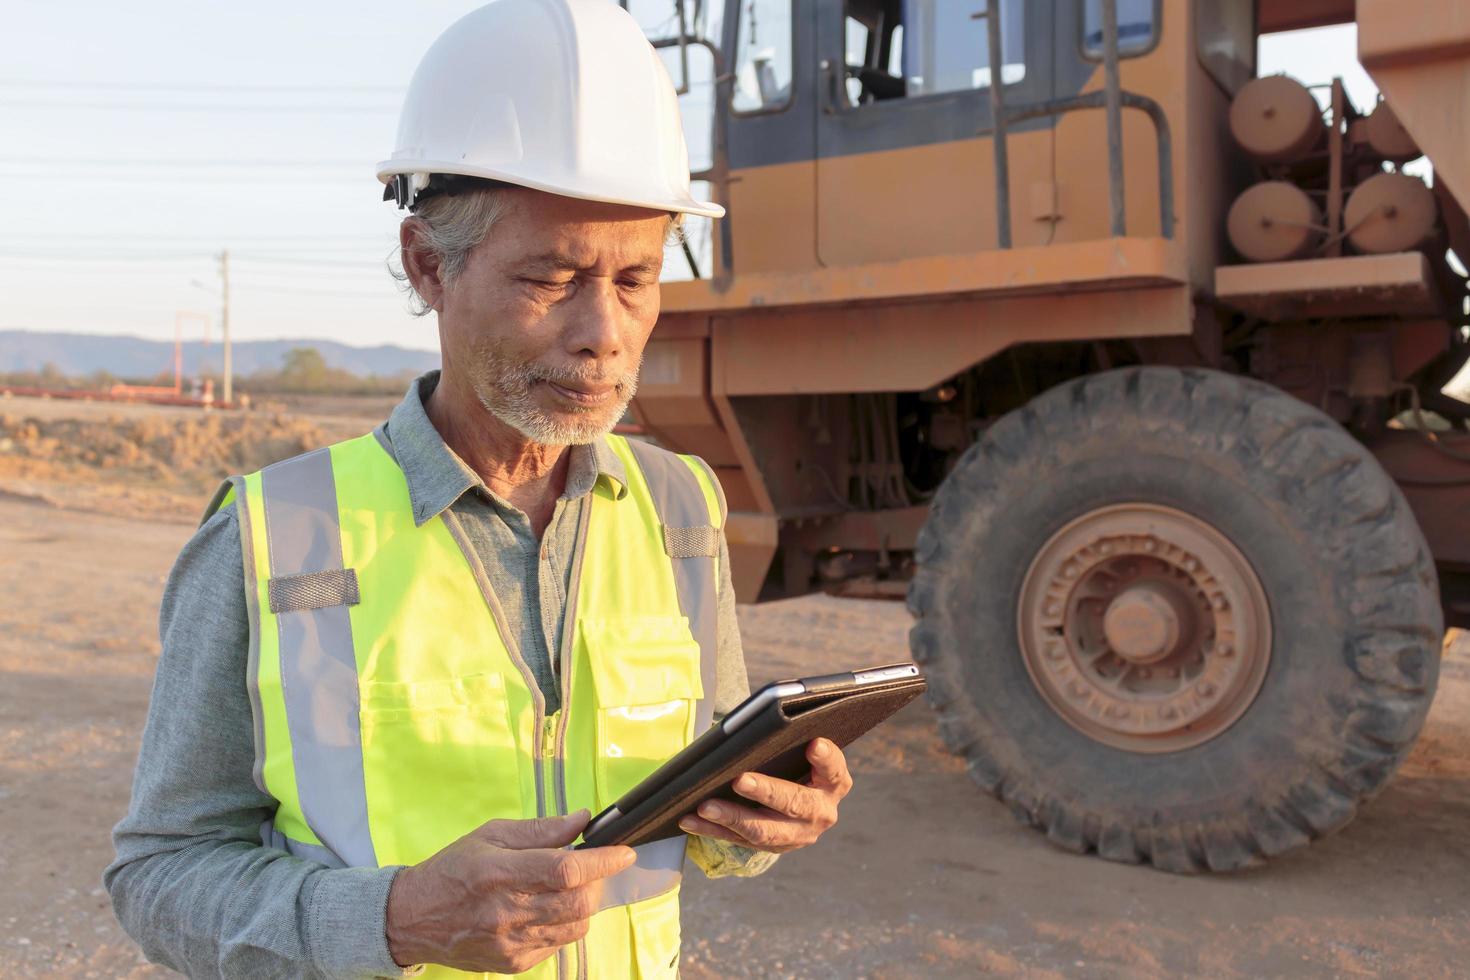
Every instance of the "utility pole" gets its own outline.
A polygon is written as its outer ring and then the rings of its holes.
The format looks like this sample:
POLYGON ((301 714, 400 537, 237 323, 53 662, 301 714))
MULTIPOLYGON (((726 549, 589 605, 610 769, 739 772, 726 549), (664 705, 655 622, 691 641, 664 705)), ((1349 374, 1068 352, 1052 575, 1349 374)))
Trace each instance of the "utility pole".
POLYGON ((222 396, 224 404, 228 406, 232 404, 232 359, 230 331, 229 251, 225 248, 219 256, 222 288, 221 328, 223 352, 223 387, 222 396))

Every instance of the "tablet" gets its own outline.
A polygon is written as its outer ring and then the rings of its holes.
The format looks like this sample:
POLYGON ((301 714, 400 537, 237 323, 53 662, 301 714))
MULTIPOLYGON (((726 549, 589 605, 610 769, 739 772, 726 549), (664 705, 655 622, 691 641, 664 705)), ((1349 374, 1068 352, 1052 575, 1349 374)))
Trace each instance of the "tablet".
POLYGON ((754 805, 734 792, 731 784, 743 772, 756 771, 782 779, 801 782, 811 771, 804 751, 813 738, 824 737, 844 747, 917 697, 927 685, 916 664, 904 663, 767 684, 591 821, 585 829, 579 848, 620 844, 634 846, 682 834, 677 822, 708 798, 723 798, 754 805))

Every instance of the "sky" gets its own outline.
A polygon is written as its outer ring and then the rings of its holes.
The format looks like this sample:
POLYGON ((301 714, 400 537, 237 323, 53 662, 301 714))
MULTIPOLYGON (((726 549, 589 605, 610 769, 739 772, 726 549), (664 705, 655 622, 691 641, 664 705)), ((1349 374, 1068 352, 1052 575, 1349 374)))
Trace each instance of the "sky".
MULTIPOLYGON (((212 340, 218 337, 220 251, 230 250, 231 324, 234 339, 321 338, 357 345, 388 343, 426 349, 437 347, 431 318, 414 319, 384 266, 395 245, 400 213, 382 198, 374 165, 391 154, 399 103, 419 57, 442 30, 481 0, 417 0, 411 5, 372 0, 237 4, 152 0, 145 4, 6 0, 6 29, 0 37, 0 187, 0 328, 123 334, 170 340, 180 311, 208 316, 212 340)), ((1358 105, 1371 105, 1375 89, 1356 61, 1353 27, 1266 37, 1260 49, 1260 73, 1284 71, 1312 83, 1343 73, 1358 105)), ((649 26, 668 21, 668 0, 639 0, 634 11, 649 26)), ((692 86, 685 118, 704 118, 711 91, 707 82, 692 86)), ((707 155, 707 135, 690 127, 691 156, 707 155)), ((193 315, 183 328, 196 338, 206 322, 193 315)), ((670 254, 665 267, 682 272, 683 259, 670 254)))

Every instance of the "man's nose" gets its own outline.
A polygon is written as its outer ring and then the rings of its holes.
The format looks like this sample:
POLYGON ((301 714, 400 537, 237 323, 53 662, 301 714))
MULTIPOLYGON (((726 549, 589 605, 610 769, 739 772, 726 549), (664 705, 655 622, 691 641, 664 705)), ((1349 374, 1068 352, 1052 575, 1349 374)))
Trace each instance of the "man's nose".
POLYGON ((628 314, 620 300, 616 284, 609 280, 599 278, 590 280, 579 292, 573 318, 565 338, 568 352, 577 355, 587 353, 599 360, 618 354, 622 343, 623 321, 628 314))

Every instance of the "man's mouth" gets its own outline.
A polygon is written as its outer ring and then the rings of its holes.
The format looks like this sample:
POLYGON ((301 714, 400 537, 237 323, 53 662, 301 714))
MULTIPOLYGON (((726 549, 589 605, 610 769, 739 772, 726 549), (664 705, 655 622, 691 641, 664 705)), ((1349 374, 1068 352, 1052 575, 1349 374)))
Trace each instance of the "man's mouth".
POLYGON ((544 382, 557 394, 569 401, 581 406, 591 407, 603 404, 614 397, 617 391, 617 385, 610 385, 594 388, 585 388, 568 386, 548 380, 544 382))

